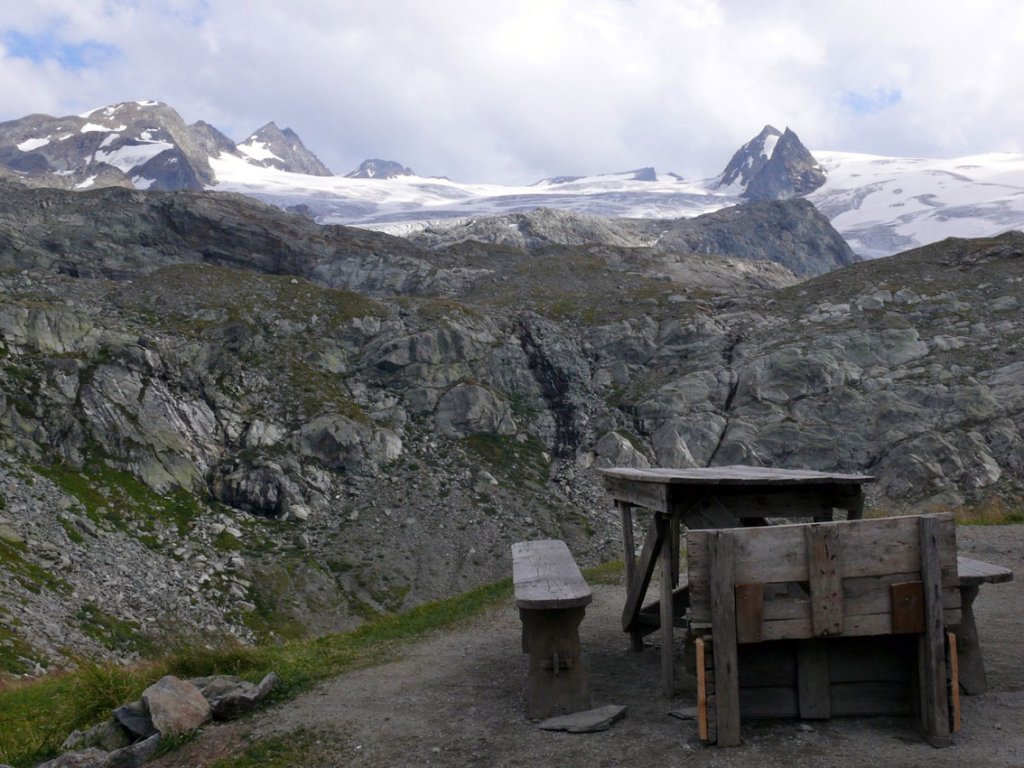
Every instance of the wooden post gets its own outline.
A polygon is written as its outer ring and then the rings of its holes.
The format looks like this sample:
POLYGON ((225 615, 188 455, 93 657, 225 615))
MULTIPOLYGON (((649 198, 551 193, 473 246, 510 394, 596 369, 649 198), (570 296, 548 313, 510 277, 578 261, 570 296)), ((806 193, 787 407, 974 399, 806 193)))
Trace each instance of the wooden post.
POLYGON ((951 744, 946 686, 946 670, 945 635, 938 539, 939 527, 937 517, 930 515, 920 517, 921 574, 924 590, 925 632, 921 637, 919 662, 922 712, 922 728, 926 739, 934 746, 946 746, 951 744))
MULTIPOLYGON (((620 512, 623 539, 627 594, 631 591, 634 582, 636 578, 636 558, 633 519, 633 505, 617 499, 615 503, 620 512)), ((635 652, 641 652, 643 648, 642 634, 636 630, 630 630, 631 649, 635 652)))
POLYGON ((586 710, 591 706, 587 671, 583 663, 578 628, 585 615, 585 608, 520 610, 529 656, 526 713, 529 719, 539 719, 586 710))
POLYGON ((712 620, 712 634, 714 645, 714 664, 717 732, 719 746, 734 746, 740 744, 740 719, 737 640, 735 616, 734 559, 734 538, 726 531, 713 531, 708 534, 710 589, 712 620))
POLYGON ((658 513, 657 518, 661 531, 662 544, 661 551, 661 594, 660 603, 661 655, 663 686, 663 694, 670 699, 674 694, 674 639, 673 594, 674 589, 673 574, 673 561, 669 518, 658 513))

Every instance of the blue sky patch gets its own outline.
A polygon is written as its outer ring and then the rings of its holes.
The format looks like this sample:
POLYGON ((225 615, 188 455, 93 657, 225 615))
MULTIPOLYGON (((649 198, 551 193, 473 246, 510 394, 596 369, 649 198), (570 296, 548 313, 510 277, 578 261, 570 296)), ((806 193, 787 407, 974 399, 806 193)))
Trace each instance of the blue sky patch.
POLYGON ((50 29, 37 34, 30 34, 17 30, 6 30, 0 34, 0 38, 9 56, 26 59, 38 64, 48 61, 56 61, 62 68, 77 71, 101 65, 120 53, 118 47, 94 41, 70 42, 60 39, 55 29, 50 29))
POLYGON ((901 89, 878 88, 873 91, 867 93, 851 91, 845 91, 842 96, 842 102, 845 107, 857 115, 874 115, 900 103, 902 99, 901 89))

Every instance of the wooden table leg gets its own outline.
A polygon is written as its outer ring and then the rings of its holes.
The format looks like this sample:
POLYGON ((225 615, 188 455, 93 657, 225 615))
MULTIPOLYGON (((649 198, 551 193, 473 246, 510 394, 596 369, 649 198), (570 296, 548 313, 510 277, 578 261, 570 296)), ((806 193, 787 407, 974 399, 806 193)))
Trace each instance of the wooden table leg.
MULTIPOLYGON (((619 510, 622 528, 627 594, 631 589, 635 580, 636 557, 633 518, 633 506, 625 502, 616 499, 615 503, 619 510)), ((631 648, 634 652, 641 652, 643 648, 643 635, 637 630, 632 630, 630 634, 631 648)))
POLYGON ((976 586, 964 586, 960 587, 962 619, 960 624, 954 628, 957 639, 960 685, 964 692, 969 695, 983 694, 987 689, 987 679, 980 647, 977 628, 973 612, 973 605, 980 588, 976 586))
POLYGON ((659 523, 669 529, 665 531, 661 552, 661 592, 660 605, 661 657, 664 696, 671 698, 674 694, 674 628, 673 605, 674 577, 673 549, 671 539, 671 524, 667 518, 659 515, 659 523))

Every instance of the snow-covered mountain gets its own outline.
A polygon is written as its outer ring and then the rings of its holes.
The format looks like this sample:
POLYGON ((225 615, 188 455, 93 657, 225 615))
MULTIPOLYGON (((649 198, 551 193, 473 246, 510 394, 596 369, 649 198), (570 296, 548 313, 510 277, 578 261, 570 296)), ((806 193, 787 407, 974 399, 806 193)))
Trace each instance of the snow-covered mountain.
POLYGON ((862 257, 882 256, 952 236, 986 236, 1024 227, 1024 155, 993 154, 943 160, 881 157, 837 152, 809 152, 792 130, 767 126, 733 156, 721 175, 708 179, 687 179, 651 168, 581 177, 554 176, 531 185, 470 184, 418 176, 399 162, 371 159, 344 176, 334 176, 290 129, 281 130, 272 121, 238 144, 202 120, 187 126, 175 110, 156 101, 122 103, 65 118, 33 115, 0 124, 0 174, 33 185, 81 189, 113 185, 150 189, 212 189, 238 192, 314 217, 317 221, 382 229, 398 234, 419 231, 432 222, 525 212, 544 207, 593 215, 634 218, 688 218, 747 201, 804 196, 815 204, 862 257))
POLYGON ((239 154, 252 164, 298 174, 321 176, 333 176, 332 172, 304 145, 298 135, 291 128, 279 129, 275 122, 269 122, 236 146, 239 154))

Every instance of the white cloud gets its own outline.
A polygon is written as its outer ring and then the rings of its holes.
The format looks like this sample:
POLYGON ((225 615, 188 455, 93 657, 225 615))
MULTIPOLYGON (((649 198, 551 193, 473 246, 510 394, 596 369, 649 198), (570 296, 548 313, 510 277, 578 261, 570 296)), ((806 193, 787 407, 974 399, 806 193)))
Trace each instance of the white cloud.
POLYGON ((592 0, 586 4, 572 0, 351 0, 347 1, 197 0, 38 0, 32 3, 4 2, 0 34, 13 29, 26 33, 50 29, 69 43, 114 45, 120 52, 90 69, 68 72, 51 60, 34 63, 0 53, 0 99, 8 120, 35 111, 69 114, 114 101, 151 97, 172 104, 188 120, 205 119, 239 140, 270 119, 291 127, 337 172, 344 172, 369 155, 398 160, 421 172, 470 180, 531 181, 544 175, 610 171, 649 165, 690 175, 716 174, 736 148, 768 122, 793 128, 809 146, 890 154, 949 155, 991 150, 1019 150, 1024 114, 1024 6, 1012 0, 805 3, 794 0, 592 0))

